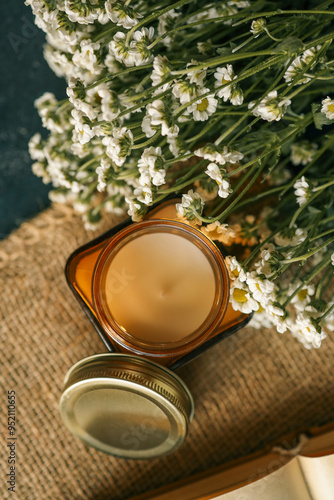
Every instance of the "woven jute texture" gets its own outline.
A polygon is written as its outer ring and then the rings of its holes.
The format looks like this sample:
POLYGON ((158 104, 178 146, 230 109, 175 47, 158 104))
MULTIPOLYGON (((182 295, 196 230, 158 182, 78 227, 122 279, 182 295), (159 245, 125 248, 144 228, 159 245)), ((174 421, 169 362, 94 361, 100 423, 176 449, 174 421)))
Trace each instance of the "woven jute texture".
MULTIPOLYGON (((72 251, 98 234, 84 231, 80 217, 67 207, 54 206, 20 228, 0 244, 1 288, 1 424, 2 426, 0 498, 81 500, 125 499, 192 475, 257 450, 293 430, 334 421, 333 339, 327 338, 320 349, 309 351, 287 334, 281 335, 274 331, 246 328, 224 341, 178 371, 194 396, 196 411, 187 440, 178 452, 163 458, 151 460, 126 460, 112 457, 87 447, 69 433, 60 420, 58 406, 64 375, 72 364, 82 358, 105 350, 103 345, 66 284, 63 270, 67 258, 72 251), (7 395, 8 390, 16 391, 16 494, 7 491, 8 465, 7 395)), ((109 219, 99 233, 117 222, 109 219)))

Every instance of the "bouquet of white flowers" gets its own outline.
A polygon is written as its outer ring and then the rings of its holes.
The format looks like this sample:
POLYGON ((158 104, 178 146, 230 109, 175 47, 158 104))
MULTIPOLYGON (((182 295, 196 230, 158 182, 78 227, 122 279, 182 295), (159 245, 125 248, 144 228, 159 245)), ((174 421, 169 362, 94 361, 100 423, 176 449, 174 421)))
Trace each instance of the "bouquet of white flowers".
POLYGON ((196 226, 209 236, 221 240, 233 256, 227 259, 231 277, 231 301, 234 308, 246 313, 254 311, 253 326, 275 326, 281 334, 288 330, 308 348, 319 347, 326 336, 324 328, 334 331, 334 305, 329 292, 333 276, 334 254, 334 168, 331 155, 334 151, 334 132, 330 125, 334 122, 333 67, 334 10, 329 10, 334 1, 231 1, 179 0, 174 3, 163 0, 25 0, 32 8, 38 26, 46 32, 45 58, 56 74, 68 81, 67 98, 59 102, 52 94, 46 93, 36 101, 36 106, 49 135, 44 139, 36 133, 29 145, 35 174, 52 183, 51 199, 59 202, 71 201, 82 214, 88 228, 97 225, 105 212, 128 212, 135 221, 140 220, 152 204, 163 200, 172 193, 181 194, 177 209, 180 220, 196 226))

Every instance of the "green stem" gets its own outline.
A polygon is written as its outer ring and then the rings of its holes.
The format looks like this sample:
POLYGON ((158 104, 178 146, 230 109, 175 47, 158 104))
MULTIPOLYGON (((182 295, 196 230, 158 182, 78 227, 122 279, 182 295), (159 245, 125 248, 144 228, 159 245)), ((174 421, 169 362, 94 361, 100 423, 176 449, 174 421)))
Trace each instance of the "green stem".
POLYGON ((165 164, 166 165, 168 165, 173 164, 182 160, 187 159, 194 156, 195 155, 191 152, 192 153, 188 153, 175 158, 172 158, 166 161, 165 164))
POLYGON ((330 216, 326 218, 319 222, 319 225, 323 225, 334 220, 334 215, 332 216, 330 216))
POLYGON ((178 183, 175 183, 171 188, 165 189, 158 191, 158 194, 167 193, 167 194, 175 192, 180 190, 202 177, 203 173, 200 174, 193 178, 192 177, 193 173, 195 172, 206 163, 206 160, 201 160, 201 161, 197 163, 194 167, 189 170, 186 175, 178 179, 178 183))
MULTIPOLYGON (((225 56, 217 57, 209 59, 204 63, 198 65, 192 66, 186 69, 171 72, 172 75, 181 75, 192 72, 196 71, 213 66, 216 66, 222 64, 249 58, 253 58, 258 56, 267 55, 272 56, 272 50, 264 50, 262 51, 246 53, 232 54, 225 56)), ((237 82, 233 79, 233 83, 237 82)), ((277 57, 282 57, 282 54, 279 56, 277 57)))
POLYGON ((292 187, 294 186, 295 182, 305 174, 308 169, 314 165, 323 154, 326 150, 330 148, 334 142, 334 134, 333 136, 329 136, 329 139, 323 147, 315 154, 310 162, 295 176, 285 188, 283 192, 282 191, 281 196, 284 196, 286 192, 287 191, 292 187))
POLYGON ((104 156, 105 156, 104 153, 100 155, 91 159, 78 167, 78 171, 80 171, 84 170, 89 166, 92 164, 93 164, 98 160, 104 156))
POLYGON ((131 148, 131 150, 135 150, 144 148, 154 142, 160 137, 161 133, 162 132, 158 131, 153 136, 146 141, 142 143, 135 145, 134 144, 131 148))
MULTIPOLYGON (((257 171, 250 181, 241 192, 229 206, 221 215, 216 218, 219 222, 223 221, 232 210, 232 209, 244 195, 251 187, 254 183, 262 171, 265 166, 266 162, 263 162, 263 164, 259 166, 257 171)), ((255 164, 253 168, 252 168, 250 172, 254 171, 256 169, 257 165, 255 164)))
POLYGON ((331 181, 321 186, 319 186, 315 188, 312 189, 312 192, 316 192, 320 190, 323 190, 330 186, 334 184, 334 180, 331 181))
POLYGON ((333 232, 334 232, 334 228, 333 228, 331 229, 330 229, 310 239, 310 242, 314 241, 323 237, 333 232))
POLYGON ((317 286, 315 297, 316 300, 321 298, 322 291, 325 283, 328 279, 328 278, 332 279, 332 276, 327 274, 328 273, 324 273, 317 286))
POLYGON ((290 222, 289 227, 290 228, 292 228, 294 225, 301 212, 322 193, 320 191, 309 198, 304 204, 300 206, 293 216, 290 222))
POLYGON ((286 308, 286 306, 290 303, 294 296, 298 294, 302 289, 302 288, 313 280, 317 274, 318 274, 329 264, 330 260, 330 258, 326 259, 320 263, 316 267, 313 273, 311 273, 307 279, 303 281, 299 287, 289 296, 282 306, 282 308, 286 308))
MULTIPOLYGON (((252 110, 250 110, 245 113, 243 117, 227 131, 218 138, 215 144, 219 144, 223 140, 243 122, 246 118, 252 114, 252 110)), ((286 69, 284 69, 275 80, 272 84, 260 98, 259 97, 255 103, 255 106, 271 91, 274 89, 285 73, 286 69)), ((260 120, 260 117, 256 117, 251 124, 247 125, 235 135, 229 143, 230 146, 245 130, 247 130, 249 126, 251 128, 256 122, 260 120)), ((260 71, 268 66, 268 63, 272 64, 272 60, 270 60, 265 63, 258 64, 258 71, 260 71)), ((250 76, 248 73, 254 70, 250 70, 240 75, 240 79, 250 76)))
POLYGON ((147 24, 173 9, 177 9, 188 3, 195 1, 196 0, 179 0, 173 4, 169 4, 166 8, 160 9, 149 16, 145 17, 132 28, 128 31, 126 39, 126 45, 129 46, 129 44, 132 34, 146 24, 147 24))
POLYGON ((318 323, 320 324, 334 309, 334 302, 323 315, 318 318, 318 323))
POLYGON ((334 242, 334 237, 333 237, 328 240, 319 246, 307 253, 301 256, 293 258, 280 261, 280 263, 285 264, 291 264, 291 263, 305 260, 324 248, 333 242, 334 242))
POLYGON ((308 15, 313 14, 318 14, 325 15, 334 16, 334 11, 309 10, 285 10, 277 9, 277 11, 272 11, 262 12, 258 14, 253 14, 236 23, 233 24, 233 27, 239 26, 239 25, 247 22, 257 18, 266 17, 271 17, 279 15, 302 14, 308 15))
POLYGON ((113 80, 114 78, 123 76, 136 71, 145 69, 152 68, 152 64, 146 64, 144 65, 131 67, 124 70, 118 73, 113 74, 109 74, 105 77, 98 80, 91 84, 86 87, 85 86, 85 90, 89 90, 94 88, 100 84, 108 82, 113 80))
POLYGON ((170 93, 170 90, 166 90, 166 91, 159 94, 130 108, 128 108, 120 113, 117 117, 118 118, 119 118, 128 114, 130 114, 134 111, 145 106, 150 103, 163 97, 164 97, 170 93))

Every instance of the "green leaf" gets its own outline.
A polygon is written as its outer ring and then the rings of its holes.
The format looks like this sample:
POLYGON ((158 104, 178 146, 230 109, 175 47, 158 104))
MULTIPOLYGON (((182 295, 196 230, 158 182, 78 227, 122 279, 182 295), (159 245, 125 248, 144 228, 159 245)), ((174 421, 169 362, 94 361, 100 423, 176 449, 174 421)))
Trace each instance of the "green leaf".
POLYGON ((313 307, 317 310, 317 311, 322 313, 325 312, 326 308, 327 308, 327 304, 324 300, 320 299, 314 299, 308 304, 313 307))
POLYGON ((334 120, 331 120, 326 117, 325 114, 320 112, 321 113, 315 113, 313 116, 313 118, 315 126, 318 130, 322 130, 323 125, 329 125, 333 123, 334 123, 334 120))
POLYGON ((216 52, 220 55, 228 55, 232 54, 232 49, 226 47, 223 47, 216 49, 216 52))
POLYGON ((318 104, 312 104, 312 108, 313 118, 315 126, 318 130, 322 130, 323 125, 329 125, 333 123, 334 123, 334 120, 331 120, 326 117, 325 114, 320 111, 320 105, 318 104))
POLYGON ((286 39, 277 45, 273 51, 274 52, 285 52, 290 55, 295 54, 303 50, 304 45, 302 41, 299 38, 295 37, 287 37, 286 39))

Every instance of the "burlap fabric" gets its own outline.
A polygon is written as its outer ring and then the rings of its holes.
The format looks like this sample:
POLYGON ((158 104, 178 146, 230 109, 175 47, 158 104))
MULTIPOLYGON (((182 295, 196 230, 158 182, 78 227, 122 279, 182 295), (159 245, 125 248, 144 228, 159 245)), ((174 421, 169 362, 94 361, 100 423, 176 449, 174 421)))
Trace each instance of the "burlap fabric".
MULTIPOLYGON (((327 337, 320 350, 308 351, 287 334, 281 335, 274 331, 244 329, 178 371, 189 387, 195 399, 196 410, 187 441, 178 452, 161 459, 133 461, 115 458, 86 447, 69 433, 60 420, 58 406, 64 375, 72 364, 81 358, 104 350, 103 345, 66 285, 63 271, 66 259, 73 250, 96 235, 83 229, 81 219, 68 208, 55 206, 27 223, 0 244, 1 276, 1 388, 2 455, 1 466, 1 498, 72 500, 126 499, 250 453, 296 428, 304 428, 334 420, 333 339, 327 337), (7 491, 8 456, 6 420, 7 420, 7 390, 16 390, 17 432, 16 495, 7 491)), ((106 222, 100 232, 116 222, 111 220, 106 222)))

